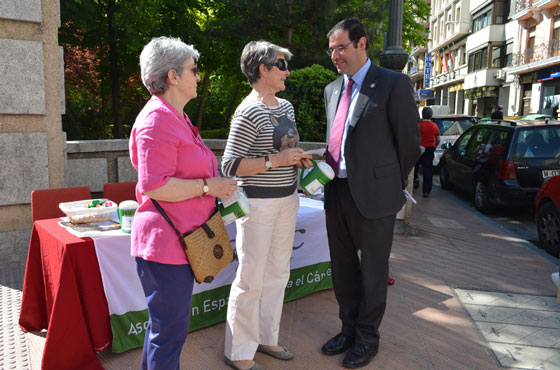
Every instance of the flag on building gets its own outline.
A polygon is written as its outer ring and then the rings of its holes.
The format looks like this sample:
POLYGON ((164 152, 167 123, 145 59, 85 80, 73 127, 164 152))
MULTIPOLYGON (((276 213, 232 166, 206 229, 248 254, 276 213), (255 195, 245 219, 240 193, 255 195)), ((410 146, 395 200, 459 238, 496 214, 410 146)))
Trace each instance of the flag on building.
POLYGON ((448 61, 449 71, 452 71, 453 69, 454 61, 452 55, 451 50, 449 50, 448 55, 448 61))
POLYGON ((443 70, 447 73, 449 73, 448 63, 447 58, 445 53, 443 53, 443 70))

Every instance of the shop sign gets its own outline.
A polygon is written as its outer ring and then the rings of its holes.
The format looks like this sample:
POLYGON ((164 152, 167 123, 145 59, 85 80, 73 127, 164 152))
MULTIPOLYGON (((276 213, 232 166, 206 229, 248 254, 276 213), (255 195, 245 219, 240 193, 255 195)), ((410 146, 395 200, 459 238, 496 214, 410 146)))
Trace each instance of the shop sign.
POLYGON ((419 92, 420 99, 433 99, 434 97, 432 94, 432 90, 428 89, 420 89, 419 92))
POLYGON ((426 53, 425 56, 425 60, 424 79, 424 87, 429 88, 430 86, 431 65, 431 53, 426 53))

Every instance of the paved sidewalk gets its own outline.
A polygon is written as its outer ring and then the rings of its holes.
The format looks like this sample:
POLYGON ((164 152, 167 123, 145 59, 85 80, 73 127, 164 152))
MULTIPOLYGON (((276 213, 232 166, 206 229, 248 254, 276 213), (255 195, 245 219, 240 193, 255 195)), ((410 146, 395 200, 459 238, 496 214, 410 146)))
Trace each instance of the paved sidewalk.
MULTIPOLYGON (((506 234, 490 220, 455 200, 454 195, 435 188, 430 198, 417 197, 418 203, 413 209, 411 224, 417 236, 396 236, 391 257, 391 275, 397 282, 389 288, 388 306, 382 326, 380 352, 366 369, 435 369, 439 370, 472 369, 539 369, 560 370, 560 305, 556 300, 556 288, 549 276, 558 270, 558 260, 537 249, 529 243, 506 234)), ((336 302, 331 289, 285 304, 281 327, 280 342, 296 354, 294 360, 283 362, 259 353, 254 359, 267 369, 340 369, 343 355, 328 357, 320 354, 320 347, 329 338, 338 333, 340 326, 336 302)), ((190 333, 182 353, 182 369, 202 370, 211 369, 228 369, 223 360, 224 323, 190 333)), ((16 333, 13 317, 9 320, 4 312, 18 310, 17 291, 22 282, 5 283, 0 273, 1 297, 0 368, 10 368, 5 360, 17 346, 9 343, 17 334, 7 339, 9 333, 16 333), (5 299, 7 290, 11 298, 5 299)), ((17 369, 39 369, 44 333, 27 334, 27 349, 19 355, 17 369)), ((98 355, 106 369, 139 369, 141 349, 118 354, 103 352, 98 355)), ((0 266, 0 272, 7 269, 0 266)))

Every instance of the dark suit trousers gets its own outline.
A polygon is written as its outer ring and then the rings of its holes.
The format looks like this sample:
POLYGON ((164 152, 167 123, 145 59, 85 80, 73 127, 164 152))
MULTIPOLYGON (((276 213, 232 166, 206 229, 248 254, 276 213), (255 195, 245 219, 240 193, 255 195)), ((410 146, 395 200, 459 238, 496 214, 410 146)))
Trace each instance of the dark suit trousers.
POLYGON ((389 258, 392 244, 395 215, 374 219, 366 219, 360 213, 352 197, 347 180, 335 178, 328 186, 328 190, 325 202, 327 231, 330 251, 334 290, 340 308, 339 315, 342 322, 342 333, 349 336, 355 336, 357 342, 369 345, 375 345, 379 343, 379 328, 385 311, 388 283, 389 258), (361 251, 359 258, 357 250, 361 251))

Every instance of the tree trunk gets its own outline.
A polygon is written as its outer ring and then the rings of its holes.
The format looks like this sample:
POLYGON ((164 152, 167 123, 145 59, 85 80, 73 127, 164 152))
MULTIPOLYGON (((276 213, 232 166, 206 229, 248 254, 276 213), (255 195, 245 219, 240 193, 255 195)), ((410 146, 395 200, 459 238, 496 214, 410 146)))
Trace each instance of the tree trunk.
POLYGON ((236 103, 238 99, 241 85, 242 84, 238 83, 235 89, 234 94, 230 102, 230 104, 226 113, 225 120, 226 118, 226 122, 229 126, 229 123, 230 119, 233 114, 234 110, 236 107, 236 103))
POLYGON ((120 97, 119 66, 118 68, 118 47, 116 39, 115 30, 113 24, 113 16, 116 10, 115 7, 115 0, 109 0, 107 10, 108 33, 109 39, 109 64, 111 80, 112 107, 113 129, 114 138, 122 138, 123 136, 120 97))
POLYGON ((291 46, 292 42, 293 30, 294 27, 293 26, 291 17, 292 13, 292 9, 291 4, 292 6, 292 1, 290 0, 287 2, 288 12, 288 18, 287 37, 287 46, 291 46))
POLYGON ((203 80, 203 84, 201 97, 199 105, 197 114, 196 125, 200 131, 202 128, 202 122, 205 103, 205 102, 207 98, 209 82, 209 74, 207 73, 206 72, 203 80))

